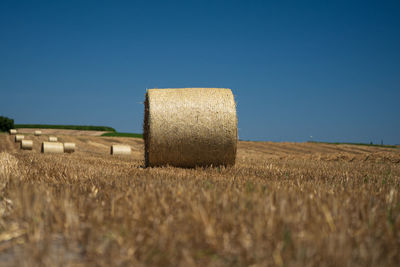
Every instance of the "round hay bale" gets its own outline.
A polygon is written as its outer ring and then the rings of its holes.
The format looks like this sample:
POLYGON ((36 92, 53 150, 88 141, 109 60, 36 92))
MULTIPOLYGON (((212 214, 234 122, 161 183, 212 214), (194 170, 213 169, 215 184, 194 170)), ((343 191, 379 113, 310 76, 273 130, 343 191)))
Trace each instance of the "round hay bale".
POLYGON ((15 135, 15 142, 20 142, 24 139, 24 135, 17 135, 19 134, 15 135))
POLYGON ((73 153, 75 150, 75 143, 64 143, 64 152, 67 153, 73 153))
POLYGON ((235 165, 237 146, 237 124, 236 107, 233 94, 230 89, 208 88, 184 88, 182 89, 149 89, 146 94, 145 101, 144 123, 145 161, 146 166, 153 166, 170 165, 180 167, 235 165))
POLYGON ((49 137, 48 141, 51 142, 57 142, 58 140, 58 138, 53 136, 49 136, 49 137))
POLYGON ((34 133, 35 136, 39 136, 43 134, 42 133, 40 130, 35 130, 34 133))
POLYGON ((31 140, 21 140, 20 147, 21 149, 26 150, 32 150, 33 146, 33 141, 31 140))
POLYGON ((111 148, 110 154, 113 155, 130 155, 131 153, 131 147, 128 145, 112 145, 111 148))
POLYGON ((63 153, 64 151, 64 147, 63 143, 55 142, 44 142, 42 143, 41 152, 44 153, 63 153))
POLYGON ((9 132, 10 135, 16 135, 17 134, 17 130, 15 129, 10 129, 9 132))

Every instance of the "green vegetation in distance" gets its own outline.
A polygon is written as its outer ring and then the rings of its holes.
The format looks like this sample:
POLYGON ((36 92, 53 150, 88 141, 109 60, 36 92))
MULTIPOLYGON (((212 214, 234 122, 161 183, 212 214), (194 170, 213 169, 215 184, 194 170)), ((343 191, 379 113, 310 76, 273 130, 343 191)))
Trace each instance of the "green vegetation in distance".
POLYGON ((101 131, 105 131, 116 132, 115 128, 104 126, 91 126, 81 125, 83 126, 77 125, 58 125, 38 124, 15 124, 15 128, 32 128, 51 129, 60 129, 79 130, 84 130, 101 131))
POLYGON ((10 118, 2 116, 0 116, 0 132, 5 132, 9 131, 9 130, 14 128, 14 120, 10 118))
POLYGON ((313 141, 306 141, 309 143, 320 143, 325 144, 342 145, 353 145, 370 146, 378 147, 391 148, 399 148, 395 145, 383 145, 379 144, 365 143, 355 143, 337 142, 331 142, 313 141))
POLYGON ((117 137, 128 137, 139 138, 143 138, 143 135, 142 134, 134 133, 125 133, 117 132, 114 132, 110 133, 105 133, 100 136, 117 137))

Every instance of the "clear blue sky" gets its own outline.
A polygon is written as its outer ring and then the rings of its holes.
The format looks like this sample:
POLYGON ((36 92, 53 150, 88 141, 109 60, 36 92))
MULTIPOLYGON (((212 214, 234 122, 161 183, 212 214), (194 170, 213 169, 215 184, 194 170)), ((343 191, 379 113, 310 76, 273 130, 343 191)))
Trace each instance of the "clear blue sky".
POLYGON ((125 132, 141 132, 143 117, 143 101, 146 88, 193 87, 223 87, 232 89, 236 97, 239 122, 239 135, 241 139, 280 141, 306 141, 311 139, 322 141, 372 142, 392 144, 400 142, 400 1, 166 1, 2 1, 0 3, 0 87, 1 95, 0 114, 13 118, 18 123, 108 125, 125 132))

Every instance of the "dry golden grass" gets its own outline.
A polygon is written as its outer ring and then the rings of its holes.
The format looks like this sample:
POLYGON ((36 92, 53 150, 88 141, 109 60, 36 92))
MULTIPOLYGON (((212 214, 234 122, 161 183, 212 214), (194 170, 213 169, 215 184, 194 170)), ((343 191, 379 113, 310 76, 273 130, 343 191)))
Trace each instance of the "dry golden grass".
POLYGON ((33 151, 20 151, 10 135, 0 135, 0 261, 2 266, 54 266, 58 265, 143 266, 206 266, 269 266, 397 266, 400 261, 400 150, 396 149, 342 145, 239 142, 237 164, 230 168, 208 168, 186 169, 168 167, 143 169, 143 140, 130 138, 60 136, 60 142, 75 142, 78 148, 74 154, 40 154, 40 144, 46 137, 33 135, 34 145, 33 151), (114 143, 132 146, 132 154, 126 158, 109 156, 109 146, 114 143))

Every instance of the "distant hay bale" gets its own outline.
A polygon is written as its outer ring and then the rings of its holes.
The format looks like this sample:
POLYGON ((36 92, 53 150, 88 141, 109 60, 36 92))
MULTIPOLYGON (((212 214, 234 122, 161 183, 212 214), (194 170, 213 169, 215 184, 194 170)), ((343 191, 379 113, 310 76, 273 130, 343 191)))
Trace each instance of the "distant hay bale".
POLYGON ((208 88, 185 88, 181 89, 149 89, 146 94, 145 101, 144 129, 145 153, 145 166, 153 166, 170 165, 180 167, 231 165, 235 164, 237 145, 237 124, 236 107, 233 94, 230 89, 208 88))
POLYGON ((21 149, 26 150, 32 150, 33 146, 33 141, 31 140, 21 140, 20 147, 21 149))
POLYGON ((44 153, 63 153, 64 151, 64 147, 63 143, 55 142, 44 142, 42 143, 41 152, 44 153))
POLYGON ((10 129, 9 131, 10 135, 16 135, 17 134, 17 130, 15 129, 10 129))
POLYGON ((39 130, 35 130, 34 133, 35 136, 39 136, 43 133, 39 130))
POLYGON ((49 136, 49 137, 48 141, 51 142, 57 142, 58 140, 58 138, 53 136, 49 136))
POLYGON ((75 150, 75 143, 64 143, 64 152, 67 153, 73 153, 75 150))
POLYGON ((15 142, 20 142, 24 139, 24 135, 17 135, 19 134, 15 135, 15 142))
POLYGON ((131 153, 131 147, 128 145, 112 145, 111 148, 110 154, 113 155, 130 155, 131 153))

